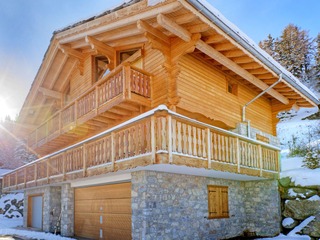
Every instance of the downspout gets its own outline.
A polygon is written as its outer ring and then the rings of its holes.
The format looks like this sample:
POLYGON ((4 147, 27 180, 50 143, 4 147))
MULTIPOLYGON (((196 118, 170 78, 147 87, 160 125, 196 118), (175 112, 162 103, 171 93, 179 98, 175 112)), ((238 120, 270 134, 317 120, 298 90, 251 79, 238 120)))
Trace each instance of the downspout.
POLYGON ((247 122, 247 134, 250 139, 250 120, 247 120, 246 117, 246 110, 247 106, 254 102, 255 101, 259 98, 264 94, 267 92, 280 82, 282 81, 282 72, 279 76, 279 79, 263 91, 247 103, 242 107, 242 122, 247 122))

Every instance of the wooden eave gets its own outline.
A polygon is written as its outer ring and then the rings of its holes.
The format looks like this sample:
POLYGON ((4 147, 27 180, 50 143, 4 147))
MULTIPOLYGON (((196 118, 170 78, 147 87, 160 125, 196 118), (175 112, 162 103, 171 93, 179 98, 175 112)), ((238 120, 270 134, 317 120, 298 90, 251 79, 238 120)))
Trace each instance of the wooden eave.
MULTIPOLYGON (((193 35, 200 34, 200 39, 196 41, 193 55, 203 58, 211 64, 236 80, 246 85, 259 93, 278 80, 279 76, 264 64, 246 49, 219 28, 185 0, 168 0, 153 6, 147 6, 147 1, 143 0, 103 16, 96 18, 60 32, 56 32, 52 39, 44 59, 21 111, 19 119, 21 123, 35 124, 43 120, 38 118, 37 112, 42 111, 43 104, 52 105, 55 98, 47 98, 38 88, 45 88, 49 91, 55 91, 57 95, 63 91, 64 85, 73 71, 81 69, 82 60, 86 55, 96 54, 99 49, 108 52, 121 49, 124 47, 141 45, 149 41, 151 37, 156 38, 163 43, 170 44, 167 39, 179 38, 186 42, 190 42, 193 35), (31 117, 29 110, 36 111, 31 117), (55 73, 50 75, 53 69, 55 73)), ((306 107, 311 107, 315 104, 303 94, 286 82, 282 82, 276 86, 264 96, 284 105, 290 105, 293 99, 297 106, 306 107)))

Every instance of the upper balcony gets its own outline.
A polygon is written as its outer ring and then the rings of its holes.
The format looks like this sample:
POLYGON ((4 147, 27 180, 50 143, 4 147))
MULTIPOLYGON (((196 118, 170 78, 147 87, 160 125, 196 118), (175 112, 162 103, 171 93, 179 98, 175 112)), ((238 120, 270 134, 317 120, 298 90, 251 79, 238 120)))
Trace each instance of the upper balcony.
POLYGON ((27 139, 27 145, 41 155, 47 154, 69 144, 88 136, 88 133, 93 133, 110 127, 122 121, 140 113, 142 106, 150 108, 151 104, 151 75, 141 69, 131 66, 127 63, 123 63, 109 73, 88 90, 48 119, 32 132, 27 139))
POLYGON ((9 173, 3 177, 3 191, 10 191, 75 180, 120 171, 133 171, 136 167, 166 171, 180 166, 180 172, 188 171, 194 174, 205 171, 213 176, 222 176, 234 179, 246 179, 277 178, 279 173, 279 148, 263 142, 255 140, 191 119, 163 108, 157 108, 125 122, 90 138, 32 162, 9 173), (181 170, 181 166, 187 166, 189 170, 181 170))

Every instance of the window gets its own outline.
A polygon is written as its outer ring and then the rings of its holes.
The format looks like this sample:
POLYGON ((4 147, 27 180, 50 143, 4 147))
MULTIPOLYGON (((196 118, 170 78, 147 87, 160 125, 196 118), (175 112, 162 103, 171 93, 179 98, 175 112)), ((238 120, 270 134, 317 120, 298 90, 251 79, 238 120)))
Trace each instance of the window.
POLYGON ((132 50, 119 51, 118 54, 118 64, 120 64, 126 60, 135 53, 136 53, 138 49, 130 49, 132 50))
POLYGON ((236 96, 238 95, 238 85, 232 81, 227 81, 227 89, 228 93, 230 93, 236 96))
POLYGON ((229 217, 228 198, 228 187, 226 186, 222 186, 208 185, 208 217, 209 219, 218 218, 227 218, 229 217))
POLYGON ((97 56, 95 57, 94 58, 94 77, 93 75, 94 82, 95 82, 102 78, 109 73, 109 69, 108 64, 109 62, 107 58, 103 56, 97 56))

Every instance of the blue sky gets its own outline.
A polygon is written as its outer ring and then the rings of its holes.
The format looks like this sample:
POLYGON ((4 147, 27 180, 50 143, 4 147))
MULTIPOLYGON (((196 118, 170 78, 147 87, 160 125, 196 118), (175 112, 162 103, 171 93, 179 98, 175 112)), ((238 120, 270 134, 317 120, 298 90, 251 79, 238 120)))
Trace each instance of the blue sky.
MULTIPOLYGON (((43 57, 48 46, 54 30, 64 27, 79 20, 86 18, 101 12, 114 6, 122 0, 111 1, 103 0, 9 0, 11 1, 0 0, 0 98, 5 98, 9 106, 12 110, 12 114, 18 113, 29 90, 32 82, 41 64, 43 57)), ((320 31, 320 13, 319 15, 320 4, 320 0, 209 0, 209 2, 231 21, 256 42, 265 38, 270 33, 274 36, 279 36, 283 28, 290 23, 296 24, 303 29, 309 30, 312 37, 315 37, 320 31)))

